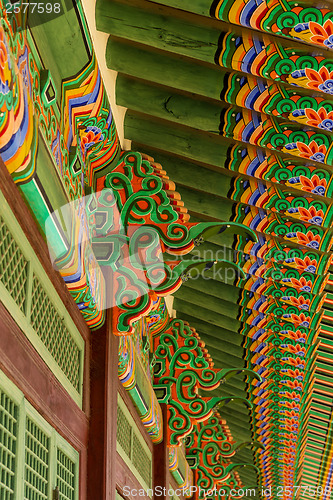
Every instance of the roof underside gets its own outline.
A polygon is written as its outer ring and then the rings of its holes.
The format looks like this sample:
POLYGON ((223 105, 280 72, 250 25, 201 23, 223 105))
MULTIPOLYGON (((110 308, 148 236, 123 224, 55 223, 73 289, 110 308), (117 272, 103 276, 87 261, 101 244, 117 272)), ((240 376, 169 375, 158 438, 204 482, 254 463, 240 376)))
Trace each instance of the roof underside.
MULTIPOLYGON (((326 284, 327 298, 322 302, 331 244, 331 221, 333 216, 330 187, 332 163, 333 96, 329 89, 333 64, 324 29, 311 37, 305 22, 316 20, 324 26, 317 9, 309 3, 299 7, 307 10, 303 27, 275 28, 280 19, 274 11, 266 13, 264 6, 280 6, 278 2, 258 3, 262 11, 255 16, 257 5, 244 1, 174 0, 170 1, 98 0, 96 8, 97 28, 110 35, 106 53, 107 66, 119 72, 116 85, 117 104, 126 107, 125 138, 132 140, 132 149, 149 154, 159 163, 175 183, 192 221, 230 221, 243 223, 256 231, 260 241, 254 249, 232 226, 221 234, 195 248, 193 258, 200 256, 208 260, 226 259, 246 270, 246 278, 235 272, 235 267, 227 266, 211 277, 186 280, 175 296, 174 305, 178 318, 188 321, 206 344, 217 368, 256 367, 265 379, 261 389, 234 377, 216 391, 216 395, 249 398, 256 408, 251 410, 237 401, 220 409, 234 437, 241 441, 262 440, 267 450, 259 453, 247 448, 241 449, 232 461, 239 463, 255 463, 260 469, 260 486, 297 485, 330 486, 331 449, 333 312, 333 276, 326 284), (303 268, 283 256, 278 261, 272 249, 287 253, 293 249, 303 262, 303 268), (285 382, 281 367, 291 370, 285 382), (290 414, 285 415, 282 410, 289 401, 290 414), (315 363, 316 336, 320 340, 315 363), (287 385, 288 398, 283 395, 283 384, 287 385), (303 388, 297 382, 297 368, 303 388), (296 360, 292 365, 286 352, 296 360), (312 75, 305 72, 313 67, 312 75)), ((241 481, 248 487, 257 484, 257 475, 253 467, 240 470, 241 481)), ((293 11, 294 26, 301 17, 297 4, 284 2, 285 12, 293 11)), ((332 18, 329 9, 322 9, 324 20, 332 18)), ((331 29, 326 23, 327 40, 331 29)), ((298 498, 308 498, 305 492, 298 498)))

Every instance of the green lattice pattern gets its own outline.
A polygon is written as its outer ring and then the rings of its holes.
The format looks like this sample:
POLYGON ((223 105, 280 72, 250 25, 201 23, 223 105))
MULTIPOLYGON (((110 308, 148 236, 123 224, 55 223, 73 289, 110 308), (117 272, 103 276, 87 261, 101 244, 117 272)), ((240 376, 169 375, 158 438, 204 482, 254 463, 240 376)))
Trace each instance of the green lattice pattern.
POLYGON ((31 324, 49 352, 75 389, 80 393, 80 378, 81 356, 80 350, 51 301, 35 274, 33 277, 33 286, 31 310, 31 324))
POLYGON ((0 279, 10 294, 22 311, 24 311, 27 292, 27 286, 28 264, 25 258, 4 221, 0 215, 0 279))
POLYGON ((131 426, 122 409, 118 404, 117 415, 117 440, 119 444, 128 457, 131 458, 131 450, 132 446, 131 439, 131 426))
POLYGON ((132 461, 134 466, 137 470, 148 486, 151 487, 151 467, 152 469, 151 459, 145 451, 140 441, 134 433, 133 439, 132 454, 132 461))
POLYGON ((49 447, 50 445, 48 436, 31 420, 27 417, 26 422, 25 449, 25 469, 24 498, 26 500, 47 500, 48 496, 49 470, 49 447))
POLYGON ((14 497, 14 490, 16 463, 17 430, 18 408, 12 400, 4 393, 0 389, 0 496, 1 500, 12 500, 14 497))
POLYGON ((76 470, 75 464, 63 451, 58 448, 57 451, 57 485, 59 489, 59 500, 75 500, 75 478, 76 470))

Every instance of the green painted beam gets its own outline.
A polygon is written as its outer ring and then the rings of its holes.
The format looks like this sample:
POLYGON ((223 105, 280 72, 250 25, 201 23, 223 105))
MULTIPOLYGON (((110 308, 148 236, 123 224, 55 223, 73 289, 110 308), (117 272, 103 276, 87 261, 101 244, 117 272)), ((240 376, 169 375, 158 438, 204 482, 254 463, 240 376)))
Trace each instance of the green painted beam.
POLYGON ((118 75, 116 83, 116 100, 117 104, 133 110, 148 114, 163 119, 169 120, 201 130, 214 133, 219 134, 220 130, 220 118, 222 110, 227 109, 230 105, 223 103, 202 99, 196 94, 185 95, 177 92, 171 88, 154 85, 142 80, 137 80, 124 75, 118 75))
MULTIPOLYGON (((204 253, 210 256, 216 253, 217 257, 232 260, 235 252, 239 255, 243 253, 238 250, 236 252, 233 248, 234 242, 234 228, 229 232, 228 230, 224 231, 222 235, 211 237, 197 248, 195 250, 196 255, 202 255, 205 259, 204 253)), ((132 148, 135 151, 144 151, 153 156, 157 157, 157 161, 162 160, 162 164, 164 167, 163 160, 167 156, 159 151, 154 151, 148 145, 148 148, 133 141, 132 148)), ((192 210, 191 215, 191 222, 202 222, 205 220, 203 216, 201 217, 194 215, 192 210)), ((178 162, 182 160, 175 156, 172 160, 175 165, 177 171, 178 162)), ((179 172, 183 163, 179 163, 179 172)), ((241 256, 239 260, 243 260, 241 256)), ((205 167, 199 166, 201 168, 205 167)), ((174 180, 172 176, 170 177, 174 180)), ((178 190, 181 191, 182 188, 178 190)))
MULTIPOLYGON (((235 235, 235 230, 236 228, 231 226, 230 229, 227 229, 220 234, 216 240, 219 239, 219 245, 205 241, 198 246, 193 249, 189 254, 187 254, 189 258, 197 259, 200 258, 207 260, 217 260, 215 259, 227 260, 233 262, 237 261, 238 262, 245 264, 247 258, 245 253, 235 250, 229 246, 225 246, 224 242, 226 237, 228 242, 228 233, 235 235)), ((216 279, 220 282, 217 275, 216 279)), ((230 284, 225 286, 231 286, 230 284)), ((204 286, 204 283, 201 284, 204 286)))
MULTIPOLYGON (((241 294, 244 293, 246 297, 250 296, 251 292, 246 291, 244 292, 241 290, 237 287, 217 281, 213 279, 207 281, 201 278, 194 280, 194 279, 186 281, 179 290, 183 287, 187 292, 190 289, 200 292, 201 291, 206 295, 211 296, 215 298, 220 298, 229 303, 237 304, 241 297, 241 294)), ((177 290, 176 294, 179 292, 177 290)))
POLYGON ((235 404, 231 403, 228 406, 229 409, 227 413, 222 407, 219 413, 224 416, 223 417, 227 419, 232 417, 236 417, 235 424, 238 420, 241 423, 245 423, 247 428, 249 427, 250 418, 249 416, 249 412, 248 408, 244 405, 241 405, 237 400, 235 404))
MULTIPOLYGON (((215 56, 219 46, 221 36, 230 30, 230 24, 214 19, 208 20, 202 17, 194 16, 190 14, 182 15, 181 11, 168 8, 162 8, 148 2, 138 2, 134 3, 128 0, 98 0, 96 6, 96 23, 97 29, 116 37, 128 39, 132 42, 147 45, 160 50, 171 52, 215 65, 215 56)), ((236 26, 232 27, 233 34, 252 35, 252 30, 245 27, 236 26)), ((304 45, 293 39, 293 47, 297 50, 304 51, 304 45)), ((291 42, 282 38, 278 41, 282 46, 289 47, 291 42)), ((171 7, 168 2, 166 7, 171 7)))
POLYGON ((221 342, 221 348, 217 349, 212 346, 207 344, 208 350, 214 360, 214 364, 217 368, 217 363, 221 361, 222 367, 225 362, 224 360, 226 357, 234 363, 236 367, 244 366, 244 361, 242 357, 243 352, 243 348, 238 348, 234 346, 234 348, 229 344, 221 342))
MULTIPOLYGON (((201 291, 189 288, 183 289, 185 288, 181 287, 174 295, 176 299, 180 299, 186 302, 193 303, 191 304, 205 307, 210 310, 226 316, 233 319, 237 319, 240 311, 240 307, 236 303, 232 303, 222 299, 224 298, 214 297, 210 295, 206 295, 203 290, 201 291)), ((210 280, 207 285, 209 286, 210 280)))
POLYGON ((135 46, 129 43, 110 37, 107 44, 106 53, 106 63, 108 67, 122 73, 153 82, 205 96, 219 101, 224 77, 228 73, 224 69, 205 65, 181 56, 163 53, 163 57, 160 52, 154 51, 146 47, 135 46))
POLYGON ((235 422, 239 421, 242 422, 246 422, 247 427, 249 427, 250 417, 249 409, 245 404, 241 404, 237 399, 235 402, 232 402, 225 406, 219 409, 219 413, 226 419, 232 417, 230 416, 235 416, 236 418, 235 422))
POLYGON ((194 58, 207 62, 214 63, 215 54, 218 46, 219 38, 224 26, 227 32, 227 25, 212 21, 216 28, 208 26, 195 16, 179 16, 179 11, 160 8, 146 2, 139 2, 139 6, 128 1, 98 0, 96 4, 96 29, 120 38, 125 38, 131 41, 194 58))
MULTIPOLYGON (((247 388, 247 384, 244 376, 239 376, 228 379, 224 384, 220 384, 218 388, 211 391, 209 393, 210 396, 223 397, 232 397, 230 396, 238 397, 247 398, 246 392, 247 388)), ((214 367, 218 369, 226 367, 225 363, 221 363, 218 359, 216 362, 214 360, 214 367)), ((227 368, 236 368, 244 366, 244 364, 240 358, 237 363, 231 366, 227 368)), ((199 391, 203 395, 208 394, 204 391, 199 391)))
MULTIPOLYGON (((210 283, 214 281, 214 282, 235 288, 238 281, 239 276, 242 276, 241 271, 231 264, 227 262, 219 268, 215 269, 214 268, 207 270, 199 275, 194 274, 190 281, 198 281, 202 286, 203 293, 210 283)), ((202 252, 197 248, 195 254, 192 252, 186 255, 186 260, 198 261, 198 258, 210 261, 215 261, 216 259, 227 260, 233 262, 235 259, 231 256, 228 257, 227 252, 224 253, 222 249, 214 255, 206 248, 202 252)), ((223 238, 224 233, 219 236, 223 238)), ((228 300, 224 296, 224 300, 228 300)), ((225 249, 228 250, 230 246, 225 249)), ((240 265, 243 264, 241 260, 240 265)), ((241 290, 240 286, 238 290, 241 290)))
MULTIPOLYGON (((237 397, 241 397, 247 399, 247 393, 246 395, 247 388, 247 384, 245 380, 246 376, 239 375, 239 376, 228 379, 224 384, 220 384, 218 388, 208 394, 212 396, 223 397, 230 397, 232 396, 237 397)), ((245 366, 242 359, 236 358, 231 366, 227 366, 227 364, 218 360, 214 360, 214 368, 218 369, 222 368, 241 368, 245 366)), ((203 395, 207 393, 202 392, 203 395)))
POLYGON ((248 424, 245 422, 241 425, 232 424, 231 422, 227 421, 227 423, 234 438, 237 442, 241 441, 242 442, 249 441, 252 439, 252 435, 251 431, 247 431, 246 428, 248 424))
POLYGON ((241 381, 236 381, 243 384, 243 388, 241 387, 237 387, 235 382, 230 382, 228 385, 227 383, 220 386, 220 388, 216 389, 216 392, 214 392, 214 395, 220 397, 238 397, 247 398, 246 387, 245 383, 241 381))
MULTIPOLYGON (((218 103, 201 99, 196 95, 185 95, 168 88, 133 79, 123 75, 119 75, 116 84, 116 99, 118 104, 131 110, 182 125, 203 133, 212 133, 223 136, 226 140, 233 140, 233 131, 226 133, 221 131, 222 124, 221 111, 230 107, 226 104, 222 105, 218 103)), ((178 190, 182 196, 188 210, 215 218, 231 219, 237 200, 225 202, 222 198, 215 199, 201 193, 200 184, 193 188, 178 186, 178 190), (204 203, 204 211, 199 210, 204 203)), ((238 111, 242 114, 242 109, 235 106, 233 117, 238 111)), ((294 123, 293 127, 298 127, 299 132, 302 133, 302 126, 294 123)), ((238 203, 244 210, 247 206, 246 204, 238 203)), ((328 220, 324 227, 330 227, 330 220, 328 220)), ((281 124, 285 123, 276 117, 276 121, 281 124)), ((230 186, 230 181, 228 177, 226 186, 230 186)), ((246 141, 245 146, 249 147, 246 141)))
MULTIPOLYGON (((231 343, 221 339, 215 336, 211 336, 204 333, 200 330, 200 337, 205 343, 209 348, 209 353, 211 347, 219 351, 227 350, 229 352, 233 353, 241 358, 243 354, 243 347, 236 343, 231 343)), ((240 340, 244 340, 240 334, 239 336, 240 340)))
MULTIPOLYGON (((193 13, 198 14, 202 16, 210 17, 212 7, 216 5, 219 2, 216 0, 194 0, 196 1, 190 0, 148 0, 148 1, 182 10, 193 13)), ((308 0, 307 0, 303 3, 308 3, 308 0)))
POLYGON ((238 441, 242 440, 243 441, 247 440, 249 436, 251 436, 250 424, 249 417, 247 416, 239 419, 237 413, 234 409, 234 413, 232 415, 219 412, 221 415, 221 417, 225 419, 230 427, 231 428, 237 429, 237 434, 233 437, 238 441), (242 437, 239 436, 238 433, 242 433, 242 437))
POLYGON ((249 462, 253 462, 253 453, 250 447, 244 447, 237 452, 232 459, 234 463, 239 463, 244 462, 242 463, 249 462))
POLYGON ((175 298, 173 306, 176 311, 180 311, 195 318, 197 318, 206 322, 220 327, 225 328, 231 331, 237 331, 242 325, 242 323, 236 320, 210 310, 201 306, 194 306, 180 299, 175 298))
MULTIPOLYGON (((146 147, 145 152, 154 158, 156 162, 160 163, 166 171, 168 176, 176 183, 176 188, 180 185, 189 187, 215 195, 230 198, 230 189, 232 189, 233 178, 237 176, 237 172, 227 170, 215 169, 209 165, 205 165, 194 162, 186 161, 182 158, 151 149, 152 148, 146 147)), ((299 197, 302 191, 282 184, 275 183, 273 184, 283 191, 299 197)), ((139 146, 134 142, 132 144, 133 150, 138 150, 139 146)), ((265 185, 268 184, 261 178, 260 182, 265 185)), ((251 178, 242 173, 243 178, 251 178)), ((333 275, 333 266, 331 272, 333 275)))
POLYGON ((206 322, 185 314, 181 311, 178 313, 182 315, 181 319, 189 322, 191 326, 197 330, 199 334, 204 333, 218 341, 219 338, 223 338, 228 342, 232 344, 241 345, 244 339, 242 335, 238 334, 236 331, 232 331, 217 327, 206 322))
POLYGON ((133 111, 127 111, 125 118, 124 128, 125 130, 125 137, 136 142, 184 156, 190 159, 198 160, 222 168, 227 158, 228 149, 231 144, 229 141, 222 137, 212 134, 203 133, 193 129, 183 127, 177 124, 152 118, 133 111))
MULTIPOLYGON (((126 113, 124 126, 126 138, 132 140, 139 148, 142 152, 144 145, 149 149, 153 148, 186 158, 187 161, 192 160, 204 163, 219 168, 223 168, 227 159, 229 148, 238 143, 212 133, 204 132, 172 122, 145 115, 135 111, 130 110, 126 113)), ((244 144, 239 144, 240 150, 244 148, 244 144)), ((280 154, 281 158, 287 155, 280 154)))
MULTIPOLYGON (((236 203, 226 199, 198 191, 185 187, 178 186, 177 190, 180 194, 185 206, 190 212, 199 213, 205 216, 223 221, 228 221, 232 219, 236 203)), ((234 234, 236 228, 233 228, 234 234)))
MULTIPOLYGON (((248 412, 246 413, 240 411, 240 406, 235 406, 237 405, 231 406, 228 407, 228 411, 226 411, 222 408, 219 412, 222 418, 226 419, 230 424, 239 429, 243 428, 247 432, 251 433, 250 426, 250 416, 248 412)), ((246 408, 245 406, 244 404, 244 408, 246 408)), ((236 437, 235 435, 235 439, 237 439, 236 437)))
POLYGON ((210 10, 213 4, 213 0, 195 0, 197 1, 189 0, 152 0, 156 3, 169 6, 177 9, 181 9, 190 12, 204 16, 210 16, 210 10))

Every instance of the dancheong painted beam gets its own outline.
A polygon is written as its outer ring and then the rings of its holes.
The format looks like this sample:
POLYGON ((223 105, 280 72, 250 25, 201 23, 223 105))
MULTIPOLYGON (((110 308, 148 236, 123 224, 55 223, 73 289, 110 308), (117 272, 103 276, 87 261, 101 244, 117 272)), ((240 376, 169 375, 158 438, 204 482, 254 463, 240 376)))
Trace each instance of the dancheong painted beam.
POLYGON ((63 14, 24 10, 0 0, 0 155, 49 244, 52 261, 61 274, 88 326, 94 331, 104 324, 106 308, 112 308, 112 332, 119 337, 118 377, 149 436, 150 450, 162 445, 164 460, 174 482, 184 488, 199 486, 195 499, 224 500, 241 497, 238 488, 256 488, 256 498, 264 498, 264 489, 273 500, 308 500, 313 491, 320 500, 328 500, 333 486, 332 420, 333 280, 332 256, 333 124, 333 14, 331 3, 312 5, 310 1, 255 0, 97 0, 91 24, 108 37, 103 64, 118 73, 114 91, 116 104, 125 108, 124 135, 131 143, 131 150, 122 151, 109 99, 111 85, 103 79, 81 1, 59 2, 63 14), (165 297, 173 295, 172 315, 167 309, 165 297))

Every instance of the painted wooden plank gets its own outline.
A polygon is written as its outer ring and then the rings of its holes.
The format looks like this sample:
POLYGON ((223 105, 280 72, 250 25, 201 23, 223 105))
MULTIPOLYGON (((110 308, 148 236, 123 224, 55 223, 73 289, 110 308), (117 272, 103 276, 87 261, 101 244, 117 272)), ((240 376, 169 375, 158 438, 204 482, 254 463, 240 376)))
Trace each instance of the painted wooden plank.
POLYGON ((115 36, 160 49, 191 57, 208 62, 213 63, 220 35, 223 28, 223 24, 218 28, 209 28, 200 22, 200 18, 196 18, 196 23, 190 20, 188 15, 185 19, 177 17, 177 11, 165 10, 160 13, 156 13, 156 9, 146 2, 139 7, 128 2, 118 2, 110 0, 96 2, 96 21, 97 29, 115 36))
POLYGON ((136 46, 110 37, 107 44, 106 53, 106 62, 108 67, 119 72, 158 83, 168 85, 172 87, 192 92, 219 100, 223 79, 227 71, 218 67, 201 64, 196 63, 185 57, 164 53, 157 52, 140 46, 136 46))

